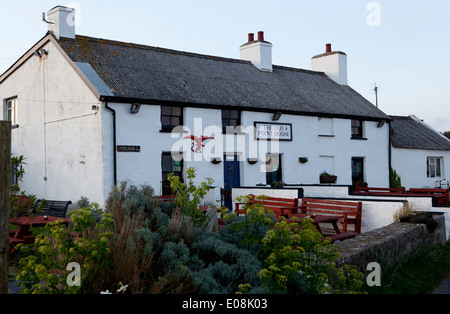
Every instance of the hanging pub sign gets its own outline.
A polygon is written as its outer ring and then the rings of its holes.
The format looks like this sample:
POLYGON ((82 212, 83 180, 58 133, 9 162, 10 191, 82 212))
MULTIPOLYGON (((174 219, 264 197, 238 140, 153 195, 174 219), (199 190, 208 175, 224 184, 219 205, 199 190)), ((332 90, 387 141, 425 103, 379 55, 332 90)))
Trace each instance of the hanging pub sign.
POLYGON ((135 152, 137 153, 141 151, 141 147, 139 146, 128 146, 121 145, 117 146, 117 151, 120 152, 135 152))
POLYGON ((256 140, 269 140, 288 141, 292 141, 292 124, 271 123, 259 122, 255 122, 255 129, 256 135, 255 133, 256 140))

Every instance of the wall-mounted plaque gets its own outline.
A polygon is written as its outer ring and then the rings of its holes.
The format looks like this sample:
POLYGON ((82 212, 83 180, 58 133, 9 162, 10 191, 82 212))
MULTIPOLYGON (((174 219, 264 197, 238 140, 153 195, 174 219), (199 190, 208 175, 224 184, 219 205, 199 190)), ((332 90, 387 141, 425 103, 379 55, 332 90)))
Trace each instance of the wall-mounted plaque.
POLYGON ((255 135, 257 140, 271 140, 288 141, 292 141, 292 124, 271 123, 259 122, 255 122, 255 130, 256 134, 255 135))
POLYGON ((141 147, 139 146, 126 146, 121 145, 117 146, 117 151, 120 152, 134 152, 139 153, 141 151, 141 147))

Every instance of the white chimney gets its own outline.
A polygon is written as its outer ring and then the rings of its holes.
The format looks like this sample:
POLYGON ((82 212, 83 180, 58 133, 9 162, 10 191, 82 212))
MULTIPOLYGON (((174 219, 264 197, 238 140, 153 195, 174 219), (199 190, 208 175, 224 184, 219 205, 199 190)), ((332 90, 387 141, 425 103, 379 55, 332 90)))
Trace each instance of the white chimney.
POLYGON ((347 70, 347 56, 344 52, 336 51, 332 51, 331 44, 327 44, 325 53, 312 57, 312 71, 318 71, 323 72, 331 79, 337 83, 341 85, 348 85, 347 70))
POLYGON ((47 13, 48 17, 49 27, 49 31, 55 35, 57 39, 60 39, 61 37, 75 39, 75 9, 62 6, 57 6, 52 9, 47 13))
POLYGON ((264 32, 260 31, 258 34, 258 40, 255 41, 253 32, 248 35, 248 42, 240 47, 240 56, 241 60, 251 61, 252 64, 257 68, 262 71, 271 72, 273 71, 272 62, 272 48, 273 46, 270 42, 264 41, 264 32))

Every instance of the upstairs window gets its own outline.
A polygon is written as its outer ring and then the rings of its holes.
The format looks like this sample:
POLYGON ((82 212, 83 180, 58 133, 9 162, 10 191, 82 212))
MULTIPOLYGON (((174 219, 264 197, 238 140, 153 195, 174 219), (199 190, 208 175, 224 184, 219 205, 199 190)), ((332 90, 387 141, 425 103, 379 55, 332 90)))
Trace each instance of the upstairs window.
POLYGON ((7 121, 10 121, 13 126, 18 125, 18 116, 17 112, 18 106, 18 102, 17 98, 13 98, 5 101, 6 111, 6 117, 5 117, 7 121))
POLYGON ((237 110, 222 110, 222 123, 223 133, 227 133, 227 127, 234 129, 241 124, 240 117, 240 112, 237 110))
POLYGON ((161 109, 161 119, 162 131, 164 131, 171 132, 175 127, 180 126, 183 124, 183 112, 182 107, 162 106, 161 109))
POLYGON ((428 157, 427 160, 427 177, 430 178, 441 178, 442 176, 442 170, 441 172, 442 166, 442 158, 440 157, 428 157))
POLYGON ((354 139, 363 139, 363 121, 361 120, 352 120, 351 123, 351 134, 352 134, 351 138, 354 139))

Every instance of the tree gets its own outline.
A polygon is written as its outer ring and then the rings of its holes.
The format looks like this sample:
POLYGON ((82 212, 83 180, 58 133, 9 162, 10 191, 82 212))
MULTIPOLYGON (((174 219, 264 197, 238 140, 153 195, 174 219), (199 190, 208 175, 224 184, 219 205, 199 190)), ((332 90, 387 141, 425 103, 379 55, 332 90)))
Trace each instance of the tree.
POLYGON ((445 133, 444 131, 444 136, 445 136, 450 139, 450 131, 446 131, 445 133))

